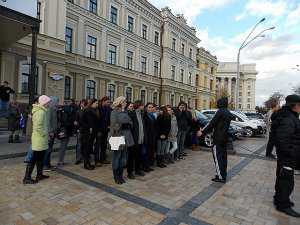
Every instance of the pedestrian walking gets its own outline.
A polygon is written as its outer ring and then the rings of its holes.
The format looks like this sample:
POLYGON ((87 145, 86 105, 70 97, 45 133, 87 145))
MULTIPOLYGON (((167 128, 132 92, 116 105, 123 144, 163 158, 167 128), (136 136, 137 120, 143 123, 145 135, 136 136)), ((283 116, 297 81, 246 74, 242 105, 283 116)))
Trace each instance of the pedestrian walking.
POLYGON ((126 110, 125 109, 127 104, 125 97, 121 96, 116 99, 113 103, 113 110, 111 114, 110 129, 110 133, 111 137, 125 137, 125 145, 120 146, 118 150, 113 151, 112 167, 114 179, 117 184, 121 184, 125 183, 123 176, 123 169, 127 162, 127 158, 128 150, 129 149, 134 146, 134 142, 131 131, 132 129, 133 123, 126 110))
POLYGON ((3 117, 7 117, 7 113, 9 105, 10 98, 10 94, 14 94, 15 92, 11 87, 10 89, 9 84, 6 80, 5 82, 4 80, 3 85, 0 86, 0 118, 3 117))
POLYGON ((20 108, 17 102, 16 101, 12 101, 10 104, 10 105, 7 112, 8 122, 8 129, 11 133, 9 136, 8 144, 9 143, 20 143, 20 139, 19 135, 20 129, 20 125, 21 113, 20 108))
POLYGON ((266 122, 267 130, 268 142, 266 150, 266 157, 272 158, 274 159, 276 158, 274 154, 272 153, 275 146, 275 140, 272 134, 271 126, 272 122, 272 115, 276 113, 279 109, 280 108, 278 103, 277 100, 274 100, 271 104, 271 108, 268 112, 266 116, 266 122))
POLYGON ((107 160, 107 151, 108 141, 108 137, 110 122, 111 108, 110 104, 110 100, 109 98, 105 96, 100 101, 99 107, 100 115, 100 133, 101 137, 100 142, 100 163, 103 164, 110 164, 110 161, 107 160))
POLYGON ((217 182, 226 183, 227 173, 227 154, 228 132, 233 116, 228 109, 228 98, 224 97, 217 101, 218 110, 215 115, 206 127, 204 127, 203 131, 198 133, 204 136, 209 133, 213 131, 213 141, 214 145, 212 151, 216 169, 216 176, 211 181, 217 182))
POLYGON ((43 162, 45 153, 48 148, 48 142, 49 132, 48 128, 49 124, 47 112, 49 104, 51 100, 47 95, 43 95, 39 97, 38 104, 34 104, 32 111, 32 124, 33 122, 32 131, 32 140, 31 138, 33 155, 31 160, 27 164, 25 175, 23 182, 25 184, 33 184, 41 180, 49 178, 49 176, 43 175, 43 162), (36 164, 37 172, 36 180, 32 180, 31 176, 36 164))
POLYGON ((297 157, 299 153, 300 149, 300 123, 299 119, 300 107, 300 97, 297 95, 290 95, 286 97, 286 104, 276 113, 272 119, 272 135, 275 141, 276 152, 277 156, 277 161, 276 178, 275 187, 274 204, 277 210, 282 212, 290 216, 295 217, 300 217, 300 213, 293 210, 294 203, 291 201, 290 196, 293 191, 294 187, 294 170, 297 164, 297 157))
POLYGON ((170 147, 168 153, 168 158, 170 163, 174 163, 173 158, 174 160, 174 154, 178 147, 177 142, 178 126, 176 117, 174 113, 174 112, 170 106, 168 107, 167 108, 169 115, 170 113, 171 119, 171 128, 168 137, 169 145, 170 147))
POLYGON ((166 162, 165 157, 167 156, 169 149, 169 145, 168 138, 171 128, 171 115, 169 114, 166 106, 165 106, 161 108, 162 112, 162 113, 158 115, 157 122, 157 130, 158 134, 157 147, 157 152, 156 156, 157 164, 158 167, 162 168, 166 167, 166 162))

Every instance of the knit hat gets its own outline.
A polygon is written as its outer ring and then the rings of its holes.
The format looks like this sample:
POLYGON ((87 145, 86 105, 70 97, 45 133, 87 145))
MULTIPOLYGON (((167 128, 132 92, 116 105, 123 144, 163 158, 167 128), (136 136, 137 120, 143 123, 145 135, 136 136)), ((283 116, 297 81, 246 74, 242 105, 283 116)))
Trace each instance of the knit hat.
POLYGON ((300 96, 294 94, 292 95, 288 95, 285 100, 286 100, 286 104, 287 106, 295 104, 300 103, 300 96))
POLYGON ((39 103, 39 105, 43 106, 50 102, 51 100, 48 96, 44 95, 40 96, 38 101, 39 103))

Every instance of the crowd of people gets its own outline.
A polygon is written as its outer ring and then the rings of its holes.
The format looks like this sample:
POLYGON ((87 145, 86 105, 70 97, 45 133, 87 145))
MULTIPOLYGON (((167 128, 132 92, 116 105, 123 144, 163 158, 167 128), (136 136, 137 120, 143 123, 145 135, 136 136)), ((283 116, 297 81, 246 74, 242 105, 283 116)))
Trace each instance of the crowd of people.
POLYGON ((78 103, 71 101, 60 106, 57 97, 39 96, 33 105, 31 114, 27 122, 27 127, 31 128, 31 145, 25 160, 27 164, 25 176, 23 180, 23 184, 32 184, 42 179, 49 178, 41 172, 55 169, 51 162, 51 156, 55 139, 60 142, 57 167, 65 165, 64 159, 70 138, 75 135, 77 139, 76 150, 76 165, 83 163, 83 169, 92 170, 103 165, 112 163, 114 181, 118 184, 125 183, 123 171, 126 167, 128 179, 133 179, 137 176, 142 176, 154 170, 154 166, 164 168, 178 160, 182 160, 186 156, 185 147, 189 146, 195 150, 200 129, 194 113, 185 102, 180 102, 176 108, 167 105, 159 107, 152 103, 145 104, 141 101, 127 102, 125 97, 120 97, 111 102, 109 98, 83 100, 78 103), (108 143, 110 137, 124 137, 126 143, 121 145, 117 151, 112 151, 112 162, 108 161, 108 151, 110 147, 108 143), (35 164, 37 168, 37 177, 34 181, 31 177, 35 164))

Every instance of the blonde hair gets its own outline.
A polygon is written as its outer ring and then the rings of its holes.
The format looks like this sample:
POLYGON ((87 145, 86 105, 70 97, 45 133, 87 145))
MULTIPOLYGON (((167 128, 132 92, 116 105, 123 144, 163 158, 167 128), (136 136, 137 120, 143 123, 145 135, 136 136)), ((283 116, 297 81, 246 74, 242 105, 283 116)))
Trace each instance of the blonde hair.
POLYGON ((121 96, 116 99, 114 101, 112 105, 113 108, 119 107, 123 104, 122 103, 126 102, 126 98, 123 96, 121 96))

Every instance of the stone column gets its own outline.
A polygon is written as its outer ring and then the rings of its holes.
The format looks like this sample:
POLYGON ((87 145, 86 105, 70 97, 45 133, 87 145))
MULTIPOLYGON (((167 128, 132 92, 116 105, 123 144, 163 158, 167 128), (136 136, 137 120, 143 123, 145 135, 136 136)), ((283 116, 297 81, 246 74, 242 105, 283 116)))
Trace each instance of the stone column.
POLYGON ((78 34, 77 45, 76 43, 77 47, 77 54, 82 55, 86 55, 85 49, 86 43, 85 32, 84 25, 84 21, 81 19, 79 19, 78 24, 78 28, 77 32, 78 34))
POLYGON ((106 28, 103 28, 101 34, 100 50, 100 60, 105 62, 107 61, 106 58, 107 49, 106 48, 107 42, 106 44, 107 38, 107 32, 106 28))
POLYGON ((120 67, 125 67, 125 59, 124 54, 126 54, 125 49, 125 38, 122 36, 121 38, 120 49, 117 54, 119 59, 118 65, 122 66, 120 67))
POLYGON ((232 78, 229 77, 228 80, 228 94, 230 97, 230 101, 232 101, 232 78))

